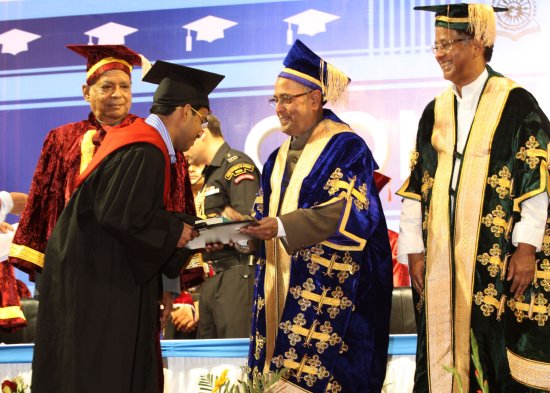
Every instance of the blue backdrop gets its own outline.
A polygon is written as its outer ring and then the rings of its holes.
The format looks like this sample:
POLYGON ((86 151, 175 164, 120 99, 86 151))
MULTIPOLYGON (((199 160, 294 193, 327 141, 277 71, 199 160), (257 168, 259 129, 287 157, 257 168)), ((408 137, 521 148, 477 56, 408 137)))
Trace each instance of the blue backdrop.
MULTIPOLYGON (((44 137, 53 127, 85 118, 90 110, 81 95, 81 86, 84 81, 84 59, 65 48, 66 44, 98 43, 98 37, 109 43, 117 39, 152 60, 161 59, 226 74, 226 78, 212 96, 212 110, 221 120, 224 134, 231 145, 250 154, 260 167, 267 156, 284 138, 277 130, 278 122, 267 102, 284 57, 293 39, 299 38, 326 59, 346 72, 352 79, 348 104, 334 109, 363 136, 373 151, 382 171, 393 178, 389 192, 394 192, 408 175, 409 152, 412 148, 418 120, 425 105, 446 86, 430 49, 433 39, 433 14, 413 11, 413 5, 442 4, 441 0, 292 0, 266 1, 238 0, 89 1, 45 0, 0 1, 0 168, 0 189, 24 192, 28 190, 44 137), (208 16, 227 19, 231 27, 222 30, 211 24, 198 33, 181 27, 208 16), (109 23, 124 25, 132 31, 120 37, 107 32, 100 37, 89 36, 84 33, 109 23), (298 23, 290 24, 284 21, 309 9, 329 14, 325 19, 306 14, 298 23), (193 44, 189 51, 185 44, 190 38, 193 44)), ((485 3, 514 6, 513 12, 499 15, 497 40, 492 67, 530 89, 544 108, 548 108, 550 80, 548 58, 543 50, 550 37, 546 26, 540 22, 550 16, 550 2, 530 0, 494 0, 485 3)), ((140 81, 140 70, 136 69, 133 78, 134 103, 131 112, 146 117, 155 86, 140 81)), ((384 193, 383 202, 390 227, 397 230, 400 201, 384 193)), ((9 216, 9 222, 15 222, 17 217, 9 216)))

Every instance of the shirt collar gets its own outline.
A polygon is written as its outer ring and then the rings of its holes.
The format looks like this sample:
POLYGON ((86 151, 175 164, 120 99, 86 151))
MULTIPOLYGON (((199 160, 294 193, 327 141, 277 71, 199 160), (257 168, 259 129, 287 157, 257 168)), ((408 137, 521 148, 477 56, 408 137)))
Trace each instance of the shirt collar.
POLYGON ((161 136, 167 148, 169 155, 171 164, 174 164, 176 161, 176 154, 169 133, 161 119, 155 114, 151 114, 145 119, 145 123, 149 125, 157 130, 161 136))
POLYGON ((224 158, 227 152, 229 152, 230 148, 226 141, 220 147, 214 156, 209 166, 216 166, 218 167, 222 165, 223 161, 224 158))
POLYGON ((488 72, 485 67, 483 71, 472 83, 462 87, 462 98, 458 93, 455 85, 452 86, 453 91, 459 102, 464 101, 468 101, 473 100, 476 104, 480 96, 484 86, 489 76, 488 72))

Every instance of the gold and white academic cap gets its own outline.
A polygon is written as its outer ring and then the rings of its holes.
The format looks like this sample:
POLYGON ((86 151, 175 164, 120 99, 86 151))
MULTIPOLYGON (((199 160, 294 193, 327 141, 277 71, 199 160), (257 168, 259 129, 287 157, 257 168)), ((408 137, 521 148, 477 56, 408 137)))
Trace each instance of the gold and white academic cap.
POLYGON ((183 28, 187 29, 186 44, 186 51, 192 51, 192 39, 191 30, 197 32, 196 39, 199 41, 206 41, 210 43, 218 39, 224 38, 224 30, 233 27, 239 23, 230 20, 210 15, 182 26, 183 28))
POLYGON ((83 33, 89 36, 89 40, 88 44, 94 44, 92 37, 99 39, 96 44, 101 45, 125 45, 125 36, 126 36, 135 32, 139 30, 138 29, 113 22, 110 22, 103 25, 99 26, 83 33))
POLYGON ((16 55, 21 52, 24 52, 28 50, 28 44, 33 41, 41 37, 42 36, 15 28, 0 34, 0 44, 2 44, 2 48, 1 53, 6 53, 16 55))
POLYGON ((303 34, 313 36, 319 33, 326 31, 326 24, 340 18, 339 16, 313 9, 310 9, 289 17, 283 20, 283 21, 288 23, 287 36, 287 44, 292 45, 294 40, 293 37, 293 33, 291 25, 293 24, 298 26, 297 34, 303 34))

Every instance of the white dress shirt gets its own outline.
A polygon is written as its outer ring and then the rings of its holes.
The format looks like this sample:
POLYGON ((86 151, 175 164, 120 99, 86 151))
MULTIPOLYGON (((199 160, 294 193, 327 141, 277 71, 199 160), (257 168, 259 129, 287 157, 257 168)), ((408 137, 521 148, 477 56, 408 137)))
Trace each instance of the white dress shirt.
MULTIPOLYGON (((512 243, 515 247, 520 243, 526 243, 535 246, 539 252, 542 245, 547 216, 548 200, 548 194, 545 192, 522 202, 521 207, 521 220, 515 225, 512 235, 512 243)), ((400 221, 400 231, 398 239, 398 261, 402 263, 408 263, 408 254, 424 252, 424 245, 422 235, 422 222, 421 205, 419 201, 405 198, 403 202, 400 221)), ((462 88, 462 97, 453 85, 453 90, 457 100, 457 125, 456 148, 458 153, 462 154, 465 146, 483 88, 488 78, 488 73, 486 68, 475 81, 462 88)), ((452 188, 456 189, 460 167, 460 159, 456 158, 452 180, 452 188)))

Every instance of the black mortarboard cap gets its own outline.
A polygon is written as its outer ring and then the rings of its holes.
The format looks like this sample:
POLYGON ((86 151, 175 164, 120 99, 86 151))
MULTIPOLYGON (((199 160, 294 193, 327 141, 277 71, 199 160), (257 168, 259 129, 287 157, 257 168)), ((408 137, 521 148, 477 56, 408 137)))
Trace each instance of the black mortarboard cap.
POLYGON ((174 106, 180 106, 188 104, 195 106, 201 106, 209 108, 209 103, 208 96, 219 83, 223 80, 225 76, 210 72, 181 65, 174 64, 158 59, 152 67, 143 78, 143 81, 153 83, 158 85, 153 98, 155 104, 174 106))

